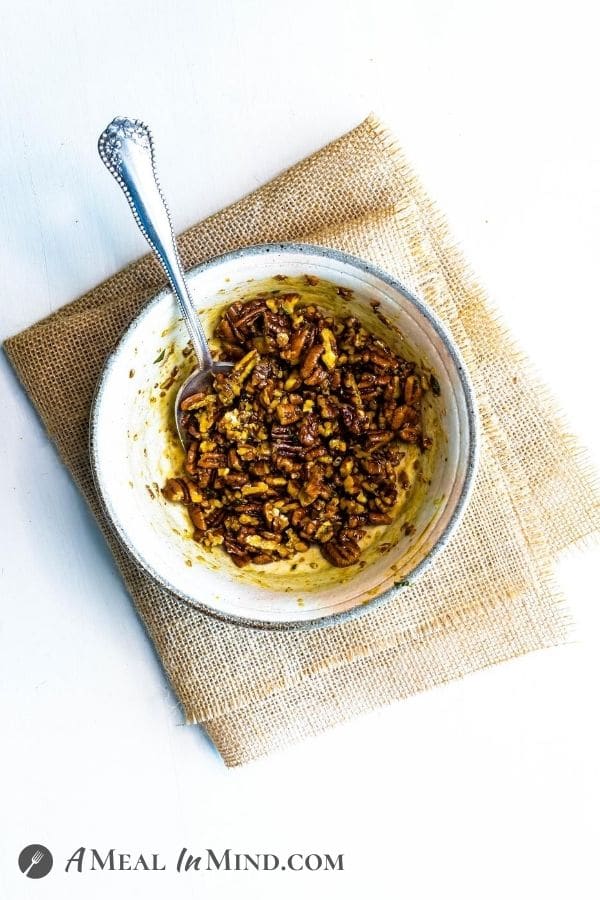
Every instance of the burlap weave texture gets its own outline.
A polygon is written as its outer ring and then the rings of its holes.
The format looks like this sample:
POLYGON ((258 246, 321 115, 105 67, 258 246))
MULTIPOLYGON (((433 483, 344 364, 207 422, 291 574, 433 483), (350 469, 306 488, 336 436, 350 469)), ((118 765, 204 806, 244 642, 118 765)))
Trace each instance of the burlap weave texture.
POLYGON ((535 382, 528 364, 497 320, 452 243, 445 224, 385 130, 371 116, 358 127, 244 199, 187 231, 179 241, 186 267, 230 249, 259 242, 301 239, 342 249, 377 263, 426 300, 445 322, 464 355, 476 389, 482 426, 482 457, 474 495, 459 532, 432 569, 388 604, 342 626, 304 633, 273 633, 232 626, 213 620, 155 585, 124 551, 103 520, 93 489, 87 451, 88 418, 93 391, 105 358, 142 304, 165 285, 161 269, 149 255, 5 344, 6 352, 59 451, 105 532, 123 576, 189 722, 201 722, 229 766, 239 764, 374 707, 517 655, 564 641, 569 627, 562 600, 552 582, 552 567, 558 552, 600 529, 600 499, 582 453, 567 435, 544 387, 535 382))

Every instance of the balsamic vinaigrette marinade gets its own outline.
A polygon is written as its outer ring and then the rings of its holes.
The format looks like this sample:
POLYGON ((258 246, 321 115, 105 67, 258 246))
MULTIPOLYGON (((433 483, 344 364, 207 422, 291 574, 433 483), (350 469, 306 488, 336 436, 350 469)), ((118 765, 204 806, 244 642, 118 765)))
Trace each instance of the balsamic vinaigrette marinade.
MULTIPOLYGON (((401 464, 409 445, 423 453, 431 449, 432 437, 424 432, 421 405, 426 392, 440 393, 436 378, 392 351, 383 340, 366 330, 354 316, 337 316, 313 303, 303 304, 301 292, 282 289, 235 301, 220 317, 215 333, 220 340, 221 357, 235 362, 232 371, 214 377, 213 385, 182 402, 183 424, 189 440, 183 473, 168 480, 162 492, 168 500, 185 504, 194 529, 193 536, 206 550, 220 545, 240 567, 290 559, 316 545, 330 565, 344 568, 360 561, 360 541, 371 527, 391 524, 402 492, 411 487, 401 464)), ((349 300, 351 292, 339 286, 338 295, 349 300)), ((307 286, 319 283, 314 276, 304 276, 307 286)))

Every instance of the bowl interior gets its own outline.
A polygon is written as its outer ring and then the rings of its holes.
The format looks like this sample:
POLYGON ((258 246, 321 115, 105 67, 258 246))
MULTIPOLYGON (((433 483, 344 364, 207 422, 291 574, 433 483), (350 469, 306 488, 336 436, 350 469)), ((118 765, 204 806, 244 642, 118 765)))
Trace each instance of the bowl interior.
POLYGON ((444 330, 427 309, 387 276, 365 264, 338 253, 304 245, 271 245, 232 253, 190 271, 187 276, 192 295, 209 335, 222 308, 237 298, 267 288, 291 289, 285 283, 273 281, 275 274, 288 277, 290 285, 307 274, 317 276, 319 285, 302 287, 318 302, 341 314, 357 316, 372 331, 383 337, 394 349, 435 374, 441 389, 438 397, 429 392, 424 414, 427 431, 434 436, 433 448, 417 460, 408 452, 405 466, 414 484, 407 507, 393 525, 373 530, 359 566, 338 570, 326 564, 316 548, 293 560, 238 570, 223 551, 207 552, 192 540, 185 508, 164 500, 159 490, 182 462, 183 454, 174 431, 173 406, 177 387, 193 365, 193 357, 186 354, 187 334, 172 293, 166 291, 149 303, 132 323, 108 361, 99 385, 92 415, 91 459, 99 492, 113 526, 139 562, 165 586, 187 600, 223 618, 266 627, 293 627, 308 623, 323 623, 369 606, 393 588, 414 579, 449 536, 464 505, 475 465, 475 423, 469 386, 461 363, 444 330), (351 300, 342 298, 331 285, 352 289, 351 300))

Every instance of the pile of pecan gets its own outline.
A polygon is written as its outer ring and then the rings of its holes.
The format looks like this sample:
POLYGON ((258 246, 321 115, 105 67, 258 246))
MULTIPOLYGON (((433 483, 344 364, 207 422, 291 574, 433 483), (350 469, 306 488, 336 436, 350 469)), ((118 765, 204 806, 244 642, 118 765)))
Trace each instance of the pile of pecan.
POLYGON ((432 442, 422 431, 421 400, 426 390, 440 391, 435 378, 416 371, 415 364, 396 355, 384 342, 367 331, 355 317, 335 318, 322 308, 301 304, 301 294, 277 291, 250 300, 234 302, 222 316, 217 329, 223 357, 236 361, 229 373, 216 375, 212 388, 183 400, 184 424, 189 440, 184 475, 168 480, 163 492, 166 499, 185 504, 194 527, 194 538, 206 548, 222 546, 238 566, 288 559, 316 544, 332 566, 345 567, 357 563, 361 552, 360 543, 367 527, 391 523, 399 492, 408 488, 408 481, 399 470, 406 443, 426 450, 432 442))

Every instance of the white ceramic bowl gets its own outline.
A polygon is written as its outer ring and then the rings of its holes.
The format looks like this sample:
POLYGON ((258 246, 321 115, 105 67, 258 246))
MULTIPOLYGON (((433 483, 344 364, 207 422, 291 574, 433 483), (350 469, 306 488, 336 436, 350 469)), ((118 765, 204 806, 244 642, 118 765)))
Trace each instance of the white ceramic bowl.
POLYGON ((408 535, 393 525, 375 536, 361 568, 335 569, 324 562, 315 547, 292 572, 289 562, 237 569, 222 550, 208 553, 190 538, 190 527, 184 507, 166 502, 159 491, 182 453, 172 430, 173 399, 182 373, 193 364, 193 357, 181 355, 188 338, 173 295, 167 290, 147 303, 126 331, 106 363, 98 385, 91 418, 91 459, 96 485, 106 513, 121 541, 155 580, 185 600, 215 616, 244 625, 282 629, 332 624, 391 598, 425 569, 448 541, 465 509, 476 469, 477 453, 477 423, 472 388, 459 354, 448 333, 429 308, 388 275, 365 262, 333 250, 303 244, 272 244, 243 249, 212 260, 186 273, 191 293, 209 332, 222 306, 276 275, 298 277, 309 274, 353 291, 342 312, 354 314, 386 339, 392 347, 433 371, 442 389, 428 414, 435 419, 436 438, 430 456, 431 470, 411 520, 415 530, 408 535), (180 373, 172 384, 170 374, 178 364, 180 373), (374 313, 373 300, 379 301, 379 314, 374 313))

